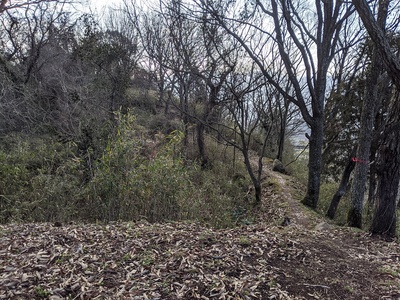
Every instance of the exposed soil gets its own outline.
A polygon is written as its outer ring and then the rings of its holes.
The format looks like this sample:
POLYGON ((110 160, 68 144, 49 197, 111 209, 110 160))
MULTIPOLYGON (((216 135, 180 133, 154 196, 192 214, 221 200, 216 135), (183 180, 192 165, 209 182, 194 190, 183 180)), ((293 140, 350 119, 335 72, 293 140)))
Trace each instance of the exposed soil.
POLYGON ((13 224, 0 226, 0 299, 237 299, 400 299, 400 247, 397 242, 387 242, 371 237, 368 233, 334 226, 302 206, 296 198, 296 184, 289 176, 268 171, 265 186, 262 212, 265 222, 233 229, 216 230, 194 223, 174 223, 160 224, 138 223, 90 224, 13 224), (275 219, 287 217, 291 220, 289 226, 272 225, 268 218, 275 219))

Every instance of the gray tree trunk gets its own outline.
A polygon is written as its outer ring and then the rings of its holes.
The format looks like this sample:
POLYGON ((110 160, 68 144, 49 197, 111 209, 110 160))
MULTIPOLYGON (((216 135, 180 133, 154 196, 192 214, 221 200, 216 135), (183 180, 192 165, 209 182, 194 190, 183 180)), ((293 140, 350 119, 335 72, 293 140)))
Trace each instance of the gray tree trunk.
POLYGON ((308 176, 308 180, 307 193, 302 202, 303 204, 312 208, 316 208, 318 203, 320 189, 320 185, 322 168, 322 158, 323 136, 323 118, 319 119, 315 118, 315 123, 311 128, 311 133, 309 141, 309 153, 308 176))
POLYGON ((355 168, 354 176, 351 193, 350 208, 348 214, 348 226, 362 228, 362 216, 365 190, 369 166, 369 162, 370 150, 372 138, 375 104, 377 98, 376 87, 379 72, 378 68, 372 68, 370 75, 368 77, 366 87, 364 94, 364 98, 362 110, 360 130, 359 143, 357 154, 357 162, 355 168))
POLYGON ((283 157, 284 147, 286 135, 286 129, 288 121, 289 103, 285 98, 284 103, 284 112, 280 111, 280 130, 278 140, 278 148, 277 159, 282 162, 283 161, 283 157))
POLYGON ((376 207, 371 228, 370 229, 371 233, 374 234, 386 235, 392 237, 394 237, 396 233, 396 202, 398 193, 400 178, 400 137, 397 130, 391 130, 391 132, 385 136, 385 138, 378 151, 377 164, 377 172, 378 178, 376 200, 375 198, 376 207))
MULTIPOLYGON (((370 230, 374 234, 381 234, 394 235, 396 228, 396 200, 399 186, 400 176, 400 137, 398 133, 400 128, 400 103, 399 94, 394 100, 393 105, 390 110, 390 116, 387 124, 390 124, 390 128, 386 128, 384 135, 384 139, 378 150, 377 161, 377 176, 378 180, 377 189, 377 193, 375 201, 376 207, 372 225, 370 230)), ((378 21, 375 20, 367 3, 365 0, 352 0, 353 3, 360 17, 376 47, 382 59, 383 65, 400 92, 400 61, 391 50, 388 39, 384 31, 380 25, 378 15, 378 21)), ((391 0, 381 0, 380 6, 386 7, 386 14, 391 0)))
MULTIPOLYGON (((378 52, 378 48, 375 44, 374 48, 370 71, 367 76, 361 118, 359 142, 357 154, 358 162, 356 165, 352 189, 352 193, 349 212, 348 213, 348 226, 362 228, 362 217, 364 201, 364 196, 369 168, 369 162, 371 145, 373 134, 375 111, 376 104, 378 100, 378 80, 382 70, 381 56, 378 52)), ((389 1, 385 0, 380 2, 377 23, 380 29, 384 30, 386 22, 389 1)))

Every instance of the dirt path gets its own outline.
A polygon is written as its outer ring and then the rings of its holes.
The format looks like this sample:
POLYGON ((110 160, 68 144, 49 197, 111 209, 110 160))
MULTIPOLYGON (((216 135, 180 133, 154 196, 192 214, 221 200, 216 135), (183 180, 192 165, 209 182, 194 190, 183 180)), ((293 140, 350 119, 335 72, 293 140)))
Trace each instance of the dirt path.
POLYGON ((287 184, 287 180, 289 180, 288 176, 271 170, 268 175, 275 179, 279 183, 281 190, 281 196, 282 200, 288 204, 288 218, 290 218, 290 224, 299 226, 309 228, 313 227, 313 223, 310 219, 310 216, 306 214, 304 206, 298 201, 294 199, 292 193, 293 193, 292 188, 287 184))
MULTIPOLYGON (((268 164, 264 171, 266 181, 275 182, 279 185, 279 200, 286 203, 286 215, 290 220, 290 224, 282 229, 288 241, 295 241, 295 247, 301 248, 304 253, 312 254, 310 259, 306 261, 290 258, 273 262, 282 272, 276 281, 281 285, 285 285, 291 295, 307 295, 302 299, 400 299, 400 268, 395 267, 399 262, 398 255, 393 253, 389 254, 385 251, 392 247, 398 248, 398 243, 387 243, 379 241, 363 231, 356 231, 350 228, 336 226, 327 222, 324 217, 319 215, 302 205, 300 201, 304 191, 297 188, 297 184, 291 176, 272 171, 272 167, 268 164), (368 287, 379 287, 381 292, 371 291, 368 287)), ((269 193, 263 201, 269 203, 269 193)))
MULTIPOLYGON (((282 220, 287 217, 291 220, 289 225, 307 229, 315 229, 318 224, 322 223, 320 219, 314 215, 311 211, 301 204, 300 199, 303 195, 304 191, 300 188, 301 184, 297 182, 294 178, 286 174, 283 174, 272 170, 272 159, 265 159, 262 177, 266 179, 262 184, 268 186, 272 182, 278 185, 277 190, 272 192, 272 194, 279 192, 279 196, 277 200, 285 205, 285 210, 284 215, 280 216, 282 220)), ((264 191, 263 199, 266 206, 270 205, 271 191, 269 191, 267 187, 264 191)), ((252 166, 256 168, 258 160, 258 158, 254 158, 252 161, 252 166)))

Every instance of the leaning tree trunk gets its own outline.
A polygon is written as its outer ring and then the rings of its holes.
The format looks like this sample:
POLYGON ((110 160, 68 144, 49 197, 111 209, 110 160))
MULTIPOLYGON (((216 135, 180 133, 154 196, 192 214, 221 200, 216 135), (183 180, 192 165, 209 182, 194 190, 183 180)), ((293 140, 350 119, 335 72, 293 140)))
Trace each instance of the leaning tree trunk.
MULTIPOLYGON (((353 3, 362 21, 377 49, 381 56, 383 65, 399 91, 400 89, 400 61, 392 51, 387 37, 380 23, 374 19, 374 17, 368 5, 367 1, 363 0, 352 0, 352 4, 353 3)), ((386 7, 385 11, 381 11, 386 13, 390 3, 390 0, 379 1, 381 6, 386 7)))
MULTIPOLYGON (((262 188, 260 176, 257 176, 254 171, 251 163, 249 154, 249 150, 245 144, 243 143, 244 147, 242 148, 242 152, 244 159, 245 166, 247 170, 253 184, 255 195, 255 199, 253 205, 258 207, 261 203, 262 199, 262 188)), ((257 166, 258 170, 258 174, 262 172, 262 161, 261 159, 261 165, 259 160, 259 165, 257 166)), ((244 134, 242 132, 241 136, 243 142, 244 140, 244 134)))
POLYGON ((335 214, 339 203, 341 199, 345 193, 347 189, 348 184, 350 180, 350 176, 355 166, 355 160, 354 158, 356 151, 357 148, 355 146, 353 150, 351 153, 346 166, 343 172, 341 181, 338 188, 331 201, 330 206, 326 214, 326 216, 332 219, 335 217, 335 214))

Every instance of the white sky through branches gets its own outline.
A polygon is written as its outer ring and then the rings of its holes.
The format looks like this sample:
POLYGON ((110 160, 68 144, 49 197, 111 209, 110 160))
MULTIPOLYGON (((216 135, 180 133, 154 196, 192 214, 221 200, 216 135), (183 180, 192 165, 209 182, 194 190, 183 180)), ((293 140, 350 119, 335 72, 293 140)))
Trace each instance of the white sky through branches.
POLYGON ((91 0, 90 2, 90 6, 95 7, 95 8, 100 10, 106 6, 117 6, 123 3, 123 0, 91 0))

